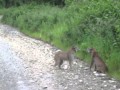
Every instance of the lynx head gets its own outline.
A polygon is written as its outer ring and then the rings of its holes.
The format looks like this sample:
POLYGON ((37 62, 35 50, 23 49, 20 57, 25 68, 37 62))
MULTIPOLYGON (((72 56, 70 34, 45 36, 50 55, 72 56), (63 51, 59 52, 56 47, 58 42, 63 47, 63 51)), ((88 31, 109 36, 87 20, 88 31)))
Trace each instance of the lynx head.
POLYGON ((71 49, 75 52, 79 51, 80 49, 76 46, 72 46, 72 48, 71 49))
POLYGON ((96 50, 93 48, 88 48, 87 51, 88 53, 93 54, 96 50))

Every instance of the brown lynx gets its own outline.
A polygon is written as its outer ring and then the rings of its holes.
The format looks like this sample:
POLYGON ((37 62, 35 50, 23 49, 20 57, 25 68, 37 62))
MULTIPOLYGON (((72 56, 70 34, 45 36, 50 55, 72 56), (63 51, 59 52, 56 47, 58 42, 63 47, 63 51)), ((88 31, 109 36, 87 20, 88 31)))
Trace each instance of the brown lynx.
POLYGON ((60 70, 62 63, 63 65, 63 61, 66 60, 69 62, 70 68, 71 68, 72 61, 74 58, 73 54, 78 50, 74 47, 71 48, 67 51, 66 52, 62 51, 57 52, 54 57, 55 62, 55 66, 58 66, 60 70))
POLYGON ((91 63, 90 68, 91 71, 91 67, 93 66, 94 63, 95 67, 95 71, 102 73, 106 73, 108 70, 107 66, 106 65, 99 55, 98 54, 94 48, 90 48, 89 50, 88 48, 88 52, 91 54, 92 58, 92 59, 91 63))

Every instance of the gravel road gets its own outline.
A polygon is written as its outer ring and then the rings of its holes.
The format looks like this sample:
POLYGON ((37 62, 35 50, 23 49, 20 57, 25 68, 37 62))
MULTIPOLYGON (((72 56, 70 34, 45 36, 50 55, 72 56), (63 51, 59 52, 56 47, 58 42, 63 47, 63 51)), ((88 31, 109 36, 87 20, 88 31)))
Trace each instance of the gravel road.
POLYGON ((19 32, 18 30, 7 25, 0 24, 0 90, 120 90, 120 82, 114 79, 107 76, 102 76, 104 77, 94 75, 92 71, 91 73, 88 68, 90 66, 88 65, 82 61, 75 59, 72 70, 66 67, 69 63, 64 63, 63 68, 65 69, 60 70, 54 67, 54 62, 53 57, 55 53, 57 50, 56 48, 42 41, 36 40, 26 36, 19 32))

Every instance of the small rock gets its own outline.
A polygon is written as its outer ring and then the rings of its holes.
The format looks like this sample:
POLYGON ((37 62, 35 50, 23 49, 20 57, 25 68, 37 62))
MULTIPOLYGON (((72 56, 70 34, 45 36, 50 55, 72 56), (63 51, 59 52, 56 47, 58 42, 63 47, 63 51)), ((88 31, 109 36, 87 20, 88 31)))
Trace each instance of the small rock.
POLYGON ((30 83, 34 83, 36 81, 32 80, 29 80, 30 83))
POLYGON ((68 69, 68 66, 66 65, 63 66, 64 69, 68 69))
POLYGON ((110 79, 115 81, 115 79, 113 78, 110 79))
POLYGON ((111 83, 113 83, 117 81, 111 80, 108 81, 111 83))
POLYGON ((96 78, 93 78, 93 80, 96 80, 96 78))
POLYGON ((95 71, 93 72, 95 76, 100 77, 105 77, 107 75, 102 73, 98 73, 95 71))
POLYGON ((100 76, 105 77, 106 75, 107 74, 101 73, 100 72, 100 76))
POLYGON ((47 89, 47 87, 43 87, 43 89, 47 89))
POLYGON ((99 77, 100 75, 98 73, 94 73, 95 76, 99 77))
POLYGON ((84 80, 79 80, 80 83, 84 82, 82 81, 84 80))
POLYGON ((77 75, 75 75, 74 79, 78 79, 80 77, 77 75))
POLYGON ((96 74, 98 72, 94 71, 93 73, 96 74))
POLYGON ((87 88, 90 90, 92 90, 92 87, 89 87, 91 88, 87 88))
POLYGON ((88 70, 89 68, 90 67, 85 67, 84 70, 88 70))
POLYGON ((104 85, 104 87, 107 87, 107 85, 104 85))
POLYGON ((59 88, 62 89, 65 87, 63 85, 59 85, 59 88))
POLYGON ((57 50, 55 51, 56 53, 60 51, 62 50, 57 50))
POLYGON ((65 89, 69 88, 67 87, 63 88, 65 89))
POLYGON ((80 65, 80 69, 81 68, 84 66, 80 65))
POLYGON ((75 61, 73 61, 73 64, 77 65, 77 62, 75 61))
POLYGON ((105 83, 106 83, 106 81, 102 81, 105 83))
POLYGON ((72 83, 68 84, 72 86, 73 84, 72 83))
POLYGON ((116 88, 116 85, 114 85, 113 88, 116 88))
POLYGON ((111 80, 111 78, 109 77, 102 77, 101 80, 111 80))
POLYGON ((25 82, 21 81, 18 81, 17 84, 23 84, 25 82))

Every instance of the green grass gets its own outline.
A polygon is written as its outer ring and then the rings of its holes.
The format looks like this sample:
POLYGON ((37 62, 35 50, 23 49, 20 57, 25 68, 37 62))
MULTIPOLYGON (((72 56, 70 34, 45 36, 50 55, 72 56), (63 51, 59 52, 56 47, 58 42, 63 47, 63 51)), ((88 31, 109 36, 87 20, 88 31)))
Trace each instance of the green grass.
POLYGON ((82 49, 75 55, 87 62, 90 63, 90 55, 84 51, 88 48, 91 47, 97 48, 96 49, 108 66, 110 72, 109 73, 110 75, 119 79, 120 79, 120 56, 119 58, 120 52, 119 54, 120 49, 119 44, 120 46, 120 18, 119 20, 120 14, 120 3, 119 1, 109 0, 98 0, 100 1, 95 0, 89 1, 91 0, 84 0, 80 2, 74 2, 67 6, 63 8, 60 8, 56 6, 52 6, 49 4, 43 4, 39 5, 35 4, 25 5, 18 7, 13 7, 8 9, 0 10, 0 13, 4 15, 2 22, 19 28, 21 32, 22 32, 31 37, 38 38, 36 39, 41 39, 54 45, 61 49, 65 50, 69 47, 73 45, 75 45, 82 49))

